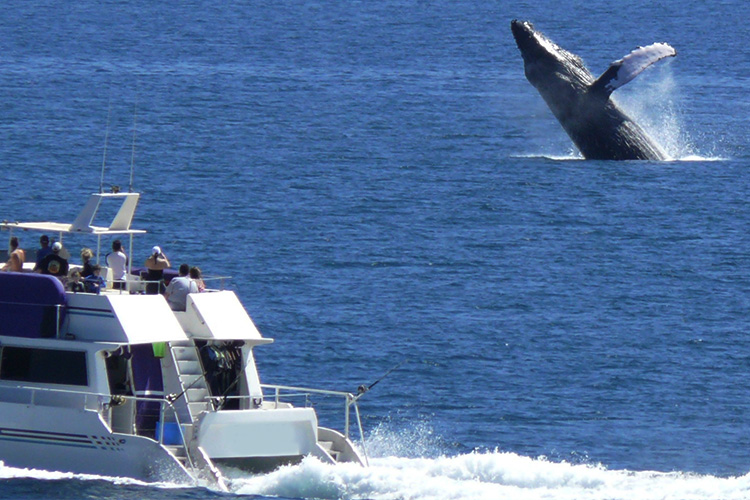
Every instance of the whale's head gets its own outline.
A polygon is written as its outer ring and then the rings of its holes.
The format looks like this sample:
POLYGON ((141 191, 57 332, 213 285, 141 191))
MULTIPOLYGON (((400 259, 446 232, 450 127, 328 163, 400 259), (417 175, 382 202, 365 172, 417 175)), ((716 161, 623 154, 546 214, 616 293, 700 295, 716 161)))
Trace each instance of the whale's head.
POLYGON ((547 99, 546 93, 550 92, 555 94, 572 92, 581 93, 595 80, 579 57, 563 49, 534 28, 533 24, 527 21, 513 20, 511 24, 511 30, 524 61, 525 74, 530 83, 547 99))

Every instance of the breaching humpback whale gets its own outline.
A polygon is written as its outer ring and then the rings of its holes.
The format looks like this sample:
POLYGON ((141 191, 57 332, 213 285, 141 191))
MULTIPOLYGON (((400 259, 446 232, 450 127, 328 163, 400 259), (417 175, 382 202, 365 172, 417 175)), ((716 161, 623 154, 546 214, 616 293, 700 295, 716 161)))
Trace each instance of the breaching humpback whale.
POLYGON ((535 29, 530 22, 512 20, 511 27, 513 34, 524 61, 525 74, 530 83, 537 89, 551 110, 584 157, 588 159, 619 160, 666 160, 667 155, 647 133, 619 108, 610 98, 611 93, 634 78, 647 67, 663 58, 675 56, 677 52, 666 43, 657 43, 636 49, 626 56, 616 61, 596 80, 585 66, 581 58, 561 48, 535 29))

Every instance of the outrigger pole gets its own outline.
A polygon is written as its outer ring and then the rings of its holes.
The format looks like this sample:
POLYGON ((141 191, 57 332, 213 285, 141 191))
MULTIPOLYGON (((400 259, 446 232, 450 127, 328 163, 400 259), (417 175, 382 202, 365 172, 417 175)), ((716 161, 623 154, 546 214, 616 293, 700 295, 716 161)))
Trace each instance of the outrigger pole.
POLYGON ((137 129, 136 125, 137 111, 137 91, 134 106, 134 115, 133 136, 131 158, 131 164, 129 186, 129 192, 133 192, 134 163, 135 153, 136 139, 137 129))
POLYGON ((108 140, 109 125, 110 121, 111 109, 112 106, 111 101, 111 96, 110 96, 106 126, 104 147, 102 165, 100 183, 100 187, 99 194, 103 193, 104 174, 105 170, 106 159, 108 140))
POLYGON ((377 384, 391 373, 406 363, 408 359, 405 359, 390 369, 383 375, 368 386, 364 384, 360 385, 357 389, 357 396, 353 397, 353 401, 357 400, 377 384))

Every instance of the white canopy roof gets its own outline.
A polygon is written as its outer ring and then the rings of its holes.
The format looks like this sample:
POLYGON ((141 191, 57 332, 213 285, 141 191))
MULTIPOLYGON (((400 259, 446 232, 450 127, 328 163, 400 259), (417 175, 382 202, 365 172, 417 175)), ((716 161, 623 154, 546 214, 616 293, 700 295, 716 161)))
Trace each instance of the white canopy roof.
POLYGON ((188 338, 162 295, 138 295, 109 293, 99 295, 80 293, 82 294, 68 294, 67 315, 69 321, 66 332, 72 334, 78 340, 135 344, 175 341, 183 341, 188 338))
POLYGON ((0 228, 9 230, 18 229, 62 233, 89 233, 97 235, 131 234, 141 234, 147 232, 143 230, 130 229, 136 207, 140 197, 140 193, 94 193, 90 197, 86 205, 73 223, 43 222, 0 222, 0 228), (94 226, 93 222, 101 202, 106 199, 120 199, 122 203, 120 208, 109 227, 94 226))
POLYGON ((233 291, 219 291, 221 292, 194 293, 187 295, 187 308, 185 313, 177 313, 180 323, 187 333, 194 338, 222 340, 243 340, 252 345, 258 345, 274 342, 269 338, 263 338, 250 317, 233 291))

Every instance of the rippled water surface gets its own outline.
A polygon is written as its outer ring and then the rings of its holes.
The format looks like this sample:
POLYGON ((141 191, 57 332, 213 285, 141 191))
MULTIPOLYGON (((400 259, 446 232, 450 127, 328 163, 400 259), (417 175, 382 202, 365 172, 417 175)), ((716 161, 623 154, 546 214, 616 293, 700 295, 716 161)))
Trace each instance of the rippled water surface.
MULTIPOLYGON (((167 4, 142 2, 10 3, 0 15, 0 219, 72 221, 89 193, 99 190, 104 159, 104 185, 129 186, 130 164, 134 164, 134 189, 143 193, 136 226, 150 232, 135 242, 134 260, 145 260, 152 245, 160 244, 173 261, 199 265, 207 274, 227 276, 264 335, 276 342, 255 352, 265 382, 354 390, 406 360, 361 400, 371 468, 324 465, 312 460, 262 476, 232 475, 230 496, 345 499, 574 498, 579 499, 750 498, 749 343, 747 334, 750 161, 748 150, 748 6, 743 2, 616 2, 603 6, 578 1, 548 2, 250 2, 230 5, 195 1, 167 4), (678 57, 647 71, 614 95, 677 160, 663 163, 583 161, 525 75, 508 23, 514 18, 529 19, 558 44, 582 56, 595 75, 637 46, 665 40, 678 50, 678 57)), ((226 498, 210 489, 0 467, 0 495, 6 498, 226 498)), ((340 427, 338 409, 321 407, 321 420, 340 427)), ((22 235, 22 246, 34 247, 34 237, 22 235)))

